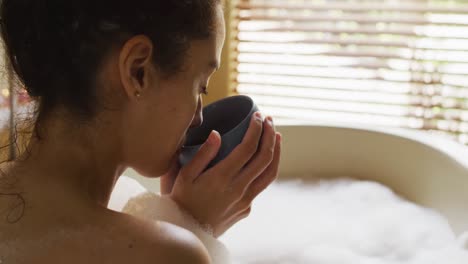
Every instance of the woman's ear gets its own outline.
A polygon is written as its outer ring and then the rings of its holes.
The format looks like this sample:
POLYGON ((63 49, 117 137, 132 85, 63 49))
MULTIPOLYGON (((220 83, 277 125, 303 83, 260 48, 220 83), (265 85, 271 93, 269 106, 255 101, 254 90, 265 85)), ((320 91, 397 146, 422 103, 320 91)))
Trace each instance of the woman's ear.
POLYGON ((132 38, 125 43, 120 52, 119 61, 119 69, 121 82, 127 96, 130 100, 137 99, 148 89, 149 83, 149 74, 151 73, 153 52, 153 45, 151 40, 147 37, 142 35, 139 35, 132 38))

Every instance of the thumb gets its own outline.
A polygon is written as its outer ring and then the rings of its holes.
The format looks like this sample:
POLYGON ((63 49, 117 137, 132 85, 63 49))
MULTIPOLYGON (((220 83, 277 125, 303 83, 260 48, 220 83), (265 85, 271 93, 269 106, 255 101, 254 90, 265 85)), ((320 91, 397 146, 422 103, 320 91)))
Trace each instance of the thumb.
POLYGON ((190 179, 188 180, 194 181, 204 170, 208 165, 216 156, 218 152, 221 145, 221 136, 217 131, 213 130, 206 141, 201 147, 193 159, 182 169, 184 173, 181 173, 190 179))

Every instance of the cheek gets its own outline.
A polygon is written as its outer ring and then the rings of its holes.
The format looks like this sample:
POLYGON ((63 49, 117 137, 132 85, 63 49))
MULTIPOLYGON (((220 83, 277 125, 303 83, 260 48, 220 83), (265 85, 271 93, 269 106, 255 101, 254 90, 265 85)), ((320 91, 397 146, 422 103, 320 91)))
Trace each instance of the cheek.
POLYGON ((172 100, 168 97, 161 103, 164 109, 160 109, 163 114, 159 115, 155 121, 160 125, 156 129, 160 130, 154 132, 161 135, 161 146, 164 146, 166 153, 170 154, 177 150, 178 145, 185 135, 192 123, 196 114, 199 102, 198 98, 190 93, 184 95, 176 94, 173 95, 172 100))
POLYGON ((173 85, 164 89, 164 92, 154 93, 143 110, 141 110, 138 122, 138 129, 139 133, 135 135, 137 143, 139 150, 136 149, 138 162, 142 172, 144 171, 146 175, 154 175, 163 171, 167 168, 173 160, 180 144, 184 138, 187 131, 191 125, 195 120, 200 102, 198 93, 192 83, 190 92, 186 83, 177 85, 173 85))

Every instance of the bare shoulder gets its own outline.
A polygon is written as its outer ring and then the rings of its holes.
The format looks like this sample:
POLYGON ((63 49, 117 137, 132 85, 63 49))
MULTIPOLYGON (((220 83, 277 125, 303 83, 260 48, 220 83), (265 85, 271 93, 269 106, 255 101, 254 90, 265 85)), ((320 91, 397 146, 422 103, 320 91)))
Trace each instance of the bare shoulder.
MULTIPOLYGON (((8 243, 8 248, 2 247, 3 242, 0 236, 0 260, 4 263, 27 264, 33 263, 38 264, 57 264, 61 263, 76 264, 86 263, 91 264, 167 264, 189 263, 198 264, 207 264, 211 263, 207 250, 196 236, 190 232, 169 223, 141 220, 132 216, 118 213, 99 215, 92 215, 89 219, 93 219, 93 224, 80 225, 73 228, 61 227, 56 231, 43 231, 47 236, 42 235, 33 239, 28 235, 21 234, 19 230, 25 228, 18 228, 17 235, 17 244, 8 243)), ((0 225, 0 234, 2 229, 0 225)))
MULTIPOLYGON (((205 264, 211 263, 209 255, 206 249, 198 238, 194 234, 189 231, 172 224, 164 222, 142 220, 129 215, 121 215, 122 220, 119 229, 123 230, 119 233, 127 235, 121 236, 122 240, 126 237, 130 238, 127 253, 133 256, 135 255, 146 256, 141 259, 141 263, 147 264, 154 263, 182 263, 205 264), (159 260, 155 262, 148 262, 148 259, 159 260)), ((132 263, 138 263, 133 260, 132 263)))
POLYGON ((161 244, 161 248, 164 249, 164 254, 167 261, 173 260, 178 261, 176 263, 185 263, 208 264, 210 263, 210 258, 208 253, 206 249, 199 239, 195 235, 189 231, 168 223, 162 222, 158 222, 159 227, 162 231, 161 237, 165 240, 161 244))

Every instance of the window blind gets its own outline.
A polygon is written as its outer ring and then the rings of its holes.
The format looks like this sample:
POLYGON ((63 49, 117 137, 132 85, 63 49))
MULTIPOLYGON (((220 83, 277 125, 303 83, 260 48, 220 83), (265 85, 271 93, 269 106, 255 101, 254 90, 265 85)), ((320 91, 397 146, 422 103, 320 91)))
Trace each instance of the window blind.
POLYGON ((294 122, 303 123, 319 121, 420 129, 449 136, 468 145, 468 1, 399 0, 233 0, 234 19, 231 30, 234 36, 231 59, 233 64, 235 88, 238 93, 250 95, 263 111, 274 116, 281 123, 294 122))

